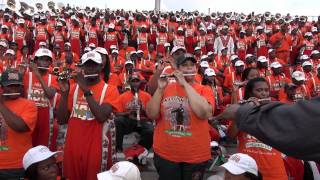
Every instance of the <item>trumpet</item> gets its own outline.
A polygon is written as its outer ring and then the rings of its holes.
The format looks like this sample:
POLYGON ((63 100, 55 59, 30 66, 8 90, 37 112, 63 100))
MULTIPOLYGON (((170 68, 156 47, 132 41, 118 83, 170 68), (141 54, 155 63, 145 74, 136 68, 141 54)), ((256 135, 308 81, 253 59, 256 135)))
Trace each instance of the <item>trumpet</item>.
POLYGON ((136 111, 137 126, 140 127, 141 127, 141 123, 140 110, 141 107, 140 106, 138 93, 137 91, 139 90, 135 90, 134 98, 134 102, 136 106, 138 106, 137 110, 136 111))
POLYGON ((74 78, 74 74, 75 70, 68 68, 63 68, 61 72, 59 72, 59 67, 54 67, 53 70, 53 75, 57 76, 57 79, 60 81, 64 81, 74 78))
MULTIPOLYGON (((160 78, 172 78, 176 76, 173 74, 162 74, 161 73, 160 78)), ((184 77, 190 76, 194 76, 197 74, 193 73, 189 73, 191 74, 183 74, 184 77)))

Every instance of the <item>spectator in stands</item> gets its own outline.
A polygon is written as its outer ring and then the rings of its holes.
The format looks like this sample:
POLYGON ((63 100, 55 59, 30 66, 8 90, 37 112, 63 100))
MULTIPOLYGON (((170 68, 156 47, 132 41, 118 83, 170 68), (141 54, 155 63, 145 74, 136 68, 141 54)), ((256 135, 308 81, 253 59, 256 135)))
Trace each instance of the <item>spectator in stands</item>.
POLYGON ((119 112, 115 121, 116 128, 117 132, 117 150, 122 152, 123 140, 123 136, 130 133, 134 132, 138 132, 141 136, 139 144, 149 150, 152 146, 153 130, 153 126, 152 124, 146 115, 145 109, 147 105, 151 98, 151 97, 146 91, 140 90, 141 86, 141 80, 139 74, 133 74, 129 77, 130 91, 125 92, 118 97, 118 103, 119 103, 118 107, 120 107, 119 112))

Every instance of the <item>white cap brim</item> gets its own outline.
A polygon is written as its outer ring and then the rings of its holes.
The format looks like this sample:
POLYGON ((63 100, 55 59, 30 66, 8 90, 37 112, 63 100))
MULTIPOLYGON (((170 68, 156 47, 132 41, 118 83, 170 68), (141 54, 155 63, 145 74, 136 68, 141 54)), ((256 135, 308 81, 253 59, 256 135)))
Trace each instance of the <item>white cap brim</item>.
POLYGON ((123 180, 123 178, 121 177, 113 176, 107 171, 105 172, 104 172, 97 174, 97 179, 100 180, 123 180))
POLYGON ((34 158, 32 161, 32 163, 29 163, 23 162, 23 166, 25 170, 33 164, 40 162, 49 158, 56 155, 57 154, 62 152, 60 151, 55 151, 57 152, 51 152, 43 153, 42 152, 41 157, 39 153, 39 157, 34 158))
POLYGON ((247 172, 233 163, 232 162, 228 162, 222 165, 221 166, 223 167, 232 174, 235 175, 239 175, 244 173, 247 172))

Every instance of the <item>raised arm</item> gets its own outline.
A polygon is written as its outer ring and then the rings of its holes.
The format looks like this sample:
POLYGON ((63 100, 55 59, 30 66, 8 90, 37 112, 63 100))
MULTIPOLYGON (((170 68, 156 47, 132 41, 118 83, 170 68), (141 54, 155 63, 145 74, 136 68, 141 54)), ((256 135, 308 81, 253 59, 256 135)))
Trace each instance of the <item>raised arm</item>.
POLYGON ((279 103, 272 103, 259 107, 254 107, 250 105, 243 105, 237 110, 235 119, 239 129, 248 133, 254 136, 263 142, 271 146, 288 155, 296 157, 305 160, 309 160, 320 161, 320 135, 319 131, 320 127, 320 113, 319 109, 320 105, 320 97, 307 101, 300 101, 292 105, 287 105, 279 103))

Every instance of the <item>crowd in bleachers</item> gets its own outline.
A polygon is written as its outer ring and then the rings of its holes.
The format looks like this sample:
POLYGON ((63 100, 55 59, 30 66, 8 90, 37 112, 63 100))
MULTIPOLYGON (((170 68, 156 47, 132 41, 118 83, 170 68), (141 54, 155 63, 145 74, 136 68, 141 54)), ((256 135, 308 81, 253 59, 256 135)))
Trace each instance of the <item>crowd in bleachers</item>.
MULTIPOLYGON (((214 13, 187 12, 183 10, 174 12, 138 11, 131 11, 89 8, 81 9, 67 6, 60 9, 44 10, 40 8, 35 11, 25 9, 18 12, 8 9, 0 10, 0 72, 1 76, 0 111, 0 179, 17 179, 25 177, 29 179, 48 179, 60 176, 71 180, 96 179, 98 173, 111 169, 107 175, 100 175, 100 178, 108 179, 116 175, 117 168, 136 168, 129 164, 114 165, 117 161, 117 152, 123 152, 126 159, 140 166, 146 165, 146 158, 149 152, 154 151, 154 163, 161 180, 175 179, 191 180, 202 179, 206 169, 212 165, 207 162, 222 156, 217 142, 224 144, 232 139, 237 139, 237 153, 227 160, 219 158, 220 164, 214 161, 226 169, 225 179, 230 178, 278 180, 320 178, 318 164, 312 161, 302 161, 286 155, 260 141, 251 135, 239 130, 236 124, 228 120, 216 118, 230 104, 242 104, 253 100, 265 104, 274 101, 291 104, 320 95, 320 21, 311 21, 305 16, 297 16, 266 13, 262 14, 214 13), (123 137, 137 131, 140 135, 139 143, 123 149, 123 137), (52 153, 58 149, 64 153, 52 153)), ((138 173, 132 169, 130 173, 138 173)))

